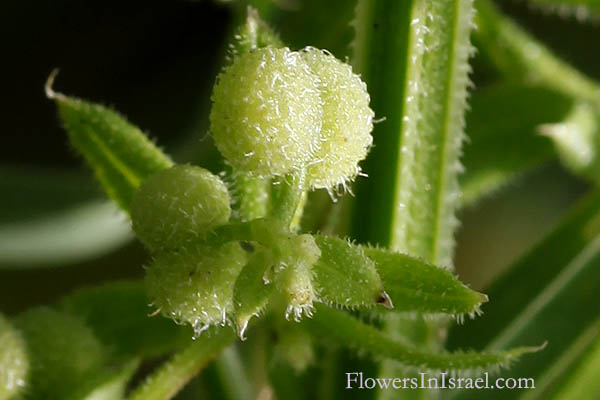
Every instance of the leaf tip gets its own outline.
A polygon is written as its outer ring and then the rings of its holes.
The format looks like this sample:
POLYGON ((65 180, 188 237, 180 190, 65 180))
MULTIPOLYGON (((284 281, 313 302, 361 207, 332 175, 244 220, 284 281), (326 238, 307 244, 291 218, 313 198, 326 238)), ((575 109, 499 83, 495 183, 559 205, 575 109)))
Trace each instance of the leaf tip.
POLYGON ((391 299, 389 295, 383 289, 379 294, 377 299, 376 300, 377 303, 382 305, 386 308, 389 309, 393 309, 394 307, 391 299))
POLYGON ((52 89, 55 79, 59 72, 59 68, 54 68, 51 72, 46 81, 44 87, 45 93, 47 98, 53 100, 60 100, 66 98, 63 94, 56 92, 52 89))
POLYGON ((480 305, 481 304, 486 303, 490 300, 489 299, 488 295, 484 294, 485 293, 476 292, 479 298, 480 305))
POLYGON ((532 353, 536 353, 536 352, 544 350, 547 346, 548 345, 548 341, 546 339, 542 344, 537 346, 533 346, 529 347, 527 352, 532 353))
POLYGON ((245 333, 247 329, 250 318, 242 318, 244 319, 239 319, 237 322, 237 335, 239 338, 241 342, 246 341, 245 333))

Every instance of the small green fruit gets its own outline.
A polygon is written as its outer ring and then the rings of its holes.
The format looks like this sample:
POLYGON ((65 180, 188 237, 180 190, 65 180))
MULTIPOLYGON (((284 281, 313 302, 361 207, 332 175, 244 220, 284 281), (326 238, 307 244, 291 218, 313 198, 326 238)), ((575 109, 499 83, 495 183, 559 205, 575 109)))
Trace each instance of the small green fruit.
POLYGON ((370 98, 365 84, 358 75, 353 73, 350 65, 342 62, 327 52, 309 46, 301 52, 303 58, 320 80, 319 89, 323 101, 321 139, 320 147, 315 154, 307 170, 307 179, 311 187, 333 189, 351 180, 361 171, 357 163, 365 158, 372 143, 373 112, 369 107, 370 98))
POLYGON ((148 294, 154 306, 164 315, 174 320, 178 323, 186 323, 192 326, 197 336, 212 325, 224 325, 229 322, 230 315, 233 311, 233 288, 238 275, 247 261, 247 254, 237 242, 230 242, 218 248, 202 245, 192 245, 174 252, 164 252, 158 255, 151 266, 147 268, 145 280, 148 294))
POLYGON ((0 400, 7 400, 11 398, 21 391, 25 383, 26 378, 29 365, 24 342, 19 333, 5 317, 0 314, 0 400))
POLYGON ((320 143, 321 117, 322 104, 320 94, 317 88, 318 78, 313 74, 301 55, 286 48, 265 47, 257 49, 241 55, 234 60, 233 64, 224 70, 219 76, 212 95, 213 105, 210 117, 212 134, 219 150, 234 168, 260 176, 267 177, 283 175, 302 168, 312 158, 320 143))
POLYGON ((133 228, 140 240, 149 248, 153 250, 171 249, 183 246, 187 243, 228 222, 231 212, 229 195, 225 185, 218 177, 203 168, 187 165, 179 165, 155 174, 145 181, 135 195, 131 207, 131 215, 133 228))

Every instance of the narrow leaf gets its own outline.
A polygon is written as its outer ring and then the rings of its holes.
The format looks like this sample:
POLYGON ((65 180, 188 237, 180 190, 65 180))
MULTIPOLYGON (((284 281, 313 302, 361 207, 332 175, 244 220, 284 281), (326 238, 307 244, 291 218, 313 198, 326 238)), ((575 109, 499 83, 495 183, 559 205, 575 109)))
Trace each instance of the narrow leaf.
MULTIPOLYGON (((458 176, 462 169, 459 159, 463 137, 469 68, 468 59, 472 51, 469 38, 472 25, 473 5, 471 0, 446 0, 438 1, 416 0, 395 1, 377 0, 358 0, 356 16, 356 33, 353 65, 362 76, 368 87, 376 118, 386 118, 373 128, 374 146, 366 162, 364 170, 370 179, 358 182, 352 233, 359 241, 374 243, 401 252, 420 257, 433 264, 452 268, 455 229, 458 223, 455 213, 460 201, 458 176)), ((397 318, 390 318, 386 323, 386 330, 397 337, 404 334, 420 342, 435 342, 441 328, 425 324, 422 319, 398 323, 397 318), (418 324, 424 328, 416 336, 410 333, 418 324)), ((390 363, 382 363, 381 376, 405 375, 390 363)), ((382 391, 378 395, 379 399, 391 398, 391 393, 382 391)))
POLYGON ((485 57, 492 61, 496 68, 509 79, 542 85, 568 95, 575 99, 592 102, 597 104, 600 100, 600 85, 555 56, 551 51, 508 18, 502 15, 495 5, 491 1, 485 0, 474 2, 477 10, 476 17, 476 22, 478 29, 474 31, 474 42, 485 57))
POLYGON ((225 391, 227 400, 252 400, 257 398, 254 392, 252 382, 249 380, 237 347, 233 344, 223 350, 216 359, 214 365, 223 382, 223 390, 225 391))
POLYGON ((545 124, 539 128, 540 132, 553 140, 557 151, 563 163, 575 173, 584 176, 593 181, 600 182, 600 156, 598 152, 600 148, 600 109, 596 109, 588 103, 580 103, 573 107, 573 108, 564 121, 554 124, 545 124))
POLYGON ((472 317, 476 314, 480 314, 480 305, 487 301, 487 296, 472 290, 462 283, 449 271, 427 263, 419 259, 407 255, 374 248, 365 248, 365 254, 374 261, 385 288, 392 300, 396 311, 416 312, 425 314, 436 313, 452 314, 462 319, 463 314, 468 314, 472 317))
POLYGON ((472 204, 486 195, 495 191, 540 166, 545 162, 553 158, 553 148, 550 140, 538 134, 538 127, 542 124, 560 123, 571 109, 572 101, 565 95, 543 87, 518 84, 503 84, 475 90, 470 103, 471 109, 467 114, 467 132, 468 140, 465 144, 465 153, 463 158, 465 172, 460 178, 463 206, 472 204))
POLYGON ((597 379, 600 373, 600 320, 594 325, 593 337, 591 345, 586 347, 584 352, 577 355, 581 357, 578 367, 573 369, 565 381, 560 384, 556 393, 553 398, 557 400, 575 400, 593 398, 600 392, 600 380, 597 379))
POLYGON ((43 266, 65 266, 100 255, 116 249, 133 238, 129 225, 114 204, 99 200, 75 206, 68 210, 51 214, 28 221, 0 226, 0 264, 5 268, 33 268, 43 266))
POLYGON ((59 304, 63 310, 82 319, 93 329, 96 336, 107 345, 116 349, 119 354, 145 358, 161 356, 182 346, 192 335, 190 330, 177 326, 167 319, 159 317, 149 317, 150 309, 143 282, 139 281, 120 281, 93 287, 79 289, 61 300, 59 304))
POLYGON ((102 194, 89 175, 77 171, 42 168, 30 168, 2 167, 0 171, 0 192, 4 194, 0 199, 0 268, 33 268, 51 266, 64 266, 103 255, 125 244, 133 238, 129 224, 115 205, 102 199, 102 194))
POLYGON ((315 240, 321 251, 321 256, 317 262, 312 268, 315 275, 314 279, 318 289, 319 299, 324 302, 333 306, 340 306, 349 308, 364 307, 371 307, 379 303, 385 303, 390 306, 389 298, 385 292, 384 287, 376 269, 375 263, 365 255, 363 248, 353 245, 346 240, 335 237, 315 235, 315 240))
POLYGON ((185 349, 168 361, 146 379, 129 397, 130 400, 167 400, 173 398, 186 383, 191 379, 213 358, 234 340, 234 334, 228 329, 213 329, 195 340, 185 349))
MULTIPOLYGON (((271 255, 268 251, 261 249, 257 249, 253 255, 249 258, 248 262, 241 271, 235 283, 233 293, 233 302, 235 309, 235 316, 238 332, 238 336, 245 341, 244 335, 249 321, 253 316, 258 316, 265 308, 269 299, 273 292, 274 286, 272 282, 266 280, 266 273, 269 268, 273 267, 273 260, 271 255)), ((248 244, 245 246, 252 246, 248 244)))
MULTIPOLYGON (((579 366, 583 367, 588 360, 586 355, 593 351, 595 342, 600 338, 600 320, 596 320, 592 325, 584 331, 580 333, 578 337, 570 343, 568 348, 564 350, 562 356, 541 375, 536 380, 536 385, 535 390, 526 391, 521 399, 547 399, 553 394, 558 397, 564 389, 570 390, 566 379, 575 377, 572 373, 579 372, 575 367, 579 366)), ((579 388, 574 390, 574 392, 595 386, 588 384, 579 384, 579 388)), ((582 398, 589 398, 584 396, 582 398)), ((574 379, 569 380, 574 381, 574 379)))
POLYGON ((391 246, 395 250, 419 256, 433 263, 450 267, 452 263, 453 236, 457 221, 454 215, 459 199, 458 175, 462 168, 459 162, 463 133, 469 70, 468 59, 472 50, 469 39, 473 9, 471 0, 429 2, 415 0, 398 2, 376 1, 360 1, 357 10, 357 34, 355 46, 354 63, 368 86, 376 116, 387 118, 374 128, 375 147, 367 160, 365 171, 371 176, 358 186, 356 212, 361 214, 354 232, 357 238, 391 246))
POLYGON ((475 41, 485 57, 489 59, 504 76, 511 80, 532 83, 544 86, 559 92, 575 100, 578 104, 568 121, 561 126, 544 130, 556 143, 561 157, 574 172, 596 180, 595 167, 598 149, 600 143, 597 116, 600 112, 600 85, 555 56, 549 49, 537 41, 508 18, 502 15, 493 3, 487 0, 477 1, 477 24, 480 28, 475 35, 475 41))
POLYGON ((117 368, 114 368, 105 372, 88 377, 85 381, 79 383, 80 389, 69 399, 73 400, 120 400, 124 399, 127 386, 130 380, 139 367, 139 361, 134 359, 124 363, 117 368))
MULTIPOLYGON (((451 331, 447 344, 452 348, 472 346, 478 349, 495 349, 522 343, 548 341, 548 348, 535 357, 529 358, 511 370, 511 376, 526 376, 535 378, 541 389, 535 391, 542 398, 546 398, 560 378, 572 368, 574 350, 580 351, 586 347, 573 346, 600 317, 600 306, 595 297, 600 290, 600 281, 597 276, 600 263, 600 194, 594 193, 576 205, 559 225, 542 241, 518 261, 487 290, 491 300, 484 308, 483 316, 451 331), (552 376, 544 382, 538 380, 544 376, 552 376)), ((520 391, 511 392, 511 396, 520 396, 520 391)), ((493 395, 507 397, 507 393, 493 395)), ((464 397, 473 395, 465 392, 464 397)))
POLYGON ((528 0, 529 4, 546 12, 552 12, 562 16, 570 16, 574 17, 579 21, 585 21, 589 20, 597 22, 600 17, 600 0, 528 0))
POLYGON ((22 166, 1 165, 0 170, 0 192, 4 193, 0 200, 0 224, 2 225, 45 217, 47 215, 64 211, 76 205, 84 204, 90 201, 99 199, 103 195, 90 175, 79 170, 58 168, 22 166))
POLYGON ((16 327, 21 333, 25 341, 31 368, 26 380, 25 392, 32 398, 53 400, 68 399, 74 395, 91 379, 95 376, 102 375, 107 372, 110 359, 108 348, 101 343, 90 328, 80 319, 74 316, 45 307, 38 307, 26 311, 16 317, 14 321, 16 327))
POLYGON ((378 330, 341 311, 319 305, 314 317, 306 322, 316 335, 326 341, 343 344, 345 346, 361 351, 365 351, 378 358, 392 359, 407 367, 412 367, 421 371, 445 371, 459 373, 469 373, 507 366, 524 354, 535 352, 541 349, 541 347, 521 347, 509 351, 485 353, 431 353, 396 341, 386 336, 378 330))
POLYGON ((100 105, 69 97, 51 90, 54 74, 49 79, 46 90, 48 97, 56 102, 61 119, 69 136, 70 143, 84 158, 88 164, 92 168, 107 194, 127 212, 133 195, 138 186, 148 177, 156 172, 170 167, 174 164, 165 154, 152 143, 141 130, 130 123, 123 117, 114 111, 100 105))

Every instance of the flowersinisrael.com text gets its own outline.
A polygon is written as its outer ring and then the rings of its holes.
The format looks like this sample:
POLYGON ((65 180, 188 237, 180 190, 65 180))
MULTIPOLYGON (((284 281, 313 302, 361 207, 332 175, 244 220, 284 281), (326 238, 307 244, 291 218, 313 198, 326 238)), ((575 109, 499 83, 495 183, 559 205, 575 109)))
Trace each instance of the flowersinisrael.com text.
POLYGON ((364 377, 362 372, 346 372, 346 389, 370 390, 375 389, 387 390, 416 389, 508 389, 535 389, 535 382, 533 378, 505 378, 501 377, 490 380, 488 372, 479 377, 454 377, 445 372, 433 375, 422 372, 417 374, 417 377, 387 377, 364 377))

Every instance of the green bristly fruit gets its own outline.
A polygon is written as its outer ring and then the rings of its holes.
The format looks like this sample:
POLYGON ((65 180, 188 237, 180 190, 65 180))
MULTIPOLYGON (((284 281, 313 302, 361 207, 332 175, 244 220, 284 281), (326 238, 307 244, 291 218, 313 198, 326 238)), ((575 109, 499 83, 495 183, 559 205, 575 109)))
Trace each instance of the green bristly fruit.
POLYGON ((236 58, 231 66, 225 69, 219 76, 212 95, 213 105, 210 117, 212 134, 219 150, 234 168, 265 177, 283 175, 302 168, 313 156, 319 145, 319 133, 321 129, 321 101, 317 85, 317 79, 299 53, 291 51, 287 48, 265 47, 248 52, 236 58))
POLYGON ((144 182, 134 197, 131 209, 132 225, 139 239, 151 250, 170 249, 180 247, 202 236, 216 227, 225 224, 229 219, 231 213, 229 196, 226 186, 219 178, 203 168, 187 165, 179 165, 170 169, 157 173, 144 182))
POLYGON ((369 107, 370 98, 365 83, 352 70, 351 66, 342 62, 326 51, 308 47, 300 53, 311 69, 319 78, 319 88, 323 102, 321 138, 320 147, 307 169, 307 178, 310 185, 314 188, 334 189, 340 186, 344 186, 361 172, 357 162, 364 159, 372 143, 371 131, 373 127, 373 112, 369 107))
POLYGON ((174 252, 162 252, 157 255, 153 263, 147 268, 145 281, 148 295, 157 311, 179 323, 192 325, 197 337, 212 325, 224 325, 229 322, 233 308, 233 288, 238 275, 247 261, 247 254, 235 241, 219 247, 212 247, 204 245, 192 245, 174 252))

